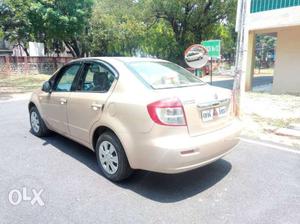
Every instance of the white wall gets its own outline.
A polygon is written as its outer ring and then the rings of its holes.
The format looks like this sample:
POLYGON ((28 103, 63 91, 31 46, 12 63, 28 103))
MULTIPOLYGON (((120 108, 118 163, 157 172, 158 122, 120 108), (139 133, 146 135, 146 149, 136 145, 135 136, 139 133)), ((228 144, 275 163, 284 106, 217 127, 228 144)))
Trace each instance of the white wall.
POLYGON ((277 34, 276 58, 273 85, 272 93, 300 93, 300 6, 273 10, 250 14, 250 0, 244 0, 246 4, 246 10, 244 28, 244 32, 241 58, 242 64, 241 91, 250 90, 251 84, 251 79, 252 71, 251 73, 252 64, 251 60, 254 45, 252 39, 254 33, 270 33, 276 32, 277 34))
POLYGON ((32 56, 45 56, 44 49, 44 45, 43 43, 33 42, 29 42, 29 55, 32 56))
POLYGON ((275 65, 273 85, 272 92, 275 93, 300 93, 300 26, 298 27, 283 29, 279 30, 277 35, 276 60, 275 65))
POLYGON ((274 28, 291 26, 295 26, 300 25, 300 6, 295 6, 297 7, 291 7, 260 12, 256 13, 250 13, 250 8, 248 7, 247 15, 246 24, 248 30, 254 30, 267 29, 274 28))
MULTIPOLYGON (((300 25, 300 6, 296 6, 284 8, 269 10, 261 12, 251 13, 250 12, 250 5, 251 1, 249 0, 244 0, 247 4, 246 22, 246 26, 248 30, 272 29, 273 28, 292 26, 296 26, 300 25)), ((239 4, 241 1, 243 0, 239 0, 239 4)))

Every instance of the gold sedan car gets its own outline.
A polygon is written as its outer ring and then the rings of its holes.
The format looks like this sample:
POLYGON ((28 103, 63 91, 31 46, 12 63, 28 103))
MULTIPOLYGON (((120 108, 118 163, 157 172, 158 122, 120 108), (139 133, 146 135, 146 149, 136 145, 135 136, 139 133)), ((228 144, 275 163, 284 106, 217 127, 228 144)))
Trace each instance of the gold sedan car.
POLYGON ((42 89, 33 93, 29 103, 30 122, 33 134, 40 137, 47 135, 50 131, 54 131, 78 142, 96 152, 97 160, 100 168, 105 176, 112 181, 119 181, 128 177, 134 169, 140 169, 164 173, 178 173, 194 169, 212 162, 222 157, 227 153, 237 144, 240 131, 240 122, 235 113, 235 107, 231 91, 208 85, 183 68, 173 63, 159 59, 116 57, 100 57, 98 58, 87 58, 75 60, 65 65, 52 76, 50 80, 44 83, 42 89))

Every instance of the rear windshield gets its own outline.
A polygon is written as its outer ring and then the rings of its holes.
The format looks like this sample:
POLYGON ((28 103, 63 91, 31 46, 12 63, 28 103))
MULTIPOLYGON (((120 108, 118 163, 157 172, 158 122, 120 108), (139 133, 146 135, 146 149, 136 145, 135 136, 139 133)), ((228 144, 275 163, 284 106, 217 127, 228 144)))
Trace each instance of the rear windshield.
POLYGON ((172 88, 189 86, 200 85, 206 84, 190 72, 179 66, 173 63, 169 62, 158 62, 140 61, 138 62, 130 62, 126 64, 133 72, 137 74, 147 83, 152 86, 152 88, 157 89, 172 88))

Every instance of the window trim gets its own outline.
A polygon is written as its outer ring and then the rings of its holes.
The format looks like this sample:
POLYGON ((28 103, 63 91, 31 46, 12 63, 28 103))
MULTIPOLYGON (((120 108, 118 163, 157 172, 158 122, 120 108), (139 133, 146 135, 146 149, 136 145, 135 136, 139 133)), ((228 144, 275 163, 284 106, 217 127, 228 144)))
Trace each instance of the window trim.
POLYGON ((109 64, 103 61, 99 60, 86 60, 82 61, 82 66, 81 71, 79 75, 75 85, 74 86, 74 92, 83 93, 106 93, 110 91, 114 85, 114 83, 118 81, 119 75, 119 74, 115 68, 109 64), (114 76, 114 80, 113 82, 107 91, 83 91, 79 89, 78 88, 82 80, 85 79, 84 74, 85 76, 84 71, 86 67, 87 66, 92 64, 98 64, 98 65, 106 67, 113 75, 114 76))
POLYGON ((52 87, 52 92, 60 92, 65 93, 70 92, 74 92, 74 85, 76 82, 78 75, 79 77, 82 71, 82 62, 72 62, 70 63, 69 63, 60 68, 60 69, 55 75, 55 76, 52 87), (58 91, 56 90, 58 83, 63 75, 65 70, 74 65, 79 65, 79 69, 78 69, 77 73, 76 73, 71 85, 70 91, 58 91))

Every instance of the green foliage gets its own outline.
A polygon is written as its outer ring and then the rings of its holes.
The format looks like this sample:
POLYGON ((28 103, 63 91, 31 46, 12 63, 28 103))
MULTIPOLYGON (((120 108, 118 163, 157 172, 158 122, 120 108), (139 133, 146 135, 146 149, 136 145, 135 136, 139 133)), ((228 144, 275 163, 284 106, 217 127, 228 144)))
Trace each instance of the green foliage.
POLYGON ((32 39, 31 30, 31 24, 26 14, 28 12, 29 8, 30 1, 14 0, 15 1, 10 0, 6 0, 0 3, 0 27, 2 31, 2 36, 7 40, 14 42, 19 45, 23 46, 24 50, 28 54, 26 46, 28 42, 32 39), (21 9, 23 10, 18 10, 21 9))
POLYGON ((2 28, 0 28, 0 39, 3 39, 5 35, 4 34, 4 30, 3 32, 2 28))
POLYGON ((157 18, 165 20, 172 28, 178 48, 178 52, 174 52, 178 61, 182 63, 182 53, 191 43, 199 43, 203 40, 211 38, 215 39, 215 31, 216 25, 229 21, 232 12, 236 9, 236 0, 228 0, 224 1, 216 0, 152 0, 151 9, 153 15, 157 18))
POLYGON ((58 52, 63 51, 66 46, 74 56, 83 56, 87 53, 99 56, 119 55, 126 56, 138 55, 147 56, 154 56, 174 61, 178 63, 183 63, 183 51, 190 45, 206 39, 222 39, 223 54, 231 57, 235 47, 235 35, 234 28, 236 4, 237 0, 113 0, 10 0, 5 0, 5 4, 0 5, 0 30, 11 40, 26 43, 31 40, 45 43, 48 50, 58 52))
POLYGON ((142 51, 146 55, 150 55, 155 56, 159 58, 166 59, 173 61, 177 61, 174 52, 178 52, 178 47, 175 38, 174 34, 170 26, 167 25, 165 21, 161 20, 157 22, 153 25, 153 26, 145 31, 145 34, 140 46, 142 51))
POLYGON ((91 29, 90 36, 92 40, 91 50, 94 55, 149 55, 167 59, 183 63, 182 53, 190 44, 199 43, 204 39, 215 38, 221 38, 227 47, 224 52, 230 55, 234 50, 234 27, 236 4, 237 0, 229 0, 222 2, 218 0, 185 1, 183 0, 145 0, 133 1, 127 0, 123 1, 119 0, 113 1, 103 0, 98 2, 96 0, 91 21, 91 29))
POLYGON ((91 25, 90 36, 92 41, 91 46, 92 53, 98 55, 122 55, 126 56, 133 55, 137 54, 139 50, 139 45, 144 33, 145 25, 142 20, 138 19, 140 18, 139 9, 137 8, 141 5, 129 0, 117 0, 113 1, 107 0, 97 1, 94 7, 93 14, 91 21, 91 25))
POLYGON ((85 40, 84 36, 89 22, 93 0, 11 0, 6 0, 0 4, 0 26, 4 33, 4 37, 12 42, 16 42, 19 44, 27 44, 29 40, 34 40, 45 43, 48 49, 63 50, 63 43, 66 45, 74 56, 80 56, 84 54, 85 50, 83 41, 85 40))
POLYGON ((80 44, 80 40, 84 40, 81 37, 85 35, 85 30, 87 27, 91 12, 91 8, 94 1, 90 0, 32 0, 28 14, 28 17, 32 25, 32 30, 35 35, 35 39, 43 40, 43 42, 53 43, 57 47, 55 48, 60 48, 61 42, 64 42, 74 56, 81 56, 84 54, 84 50, 80 44))

